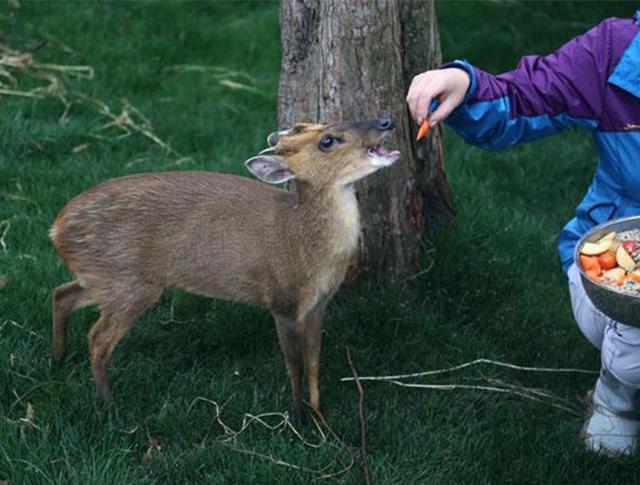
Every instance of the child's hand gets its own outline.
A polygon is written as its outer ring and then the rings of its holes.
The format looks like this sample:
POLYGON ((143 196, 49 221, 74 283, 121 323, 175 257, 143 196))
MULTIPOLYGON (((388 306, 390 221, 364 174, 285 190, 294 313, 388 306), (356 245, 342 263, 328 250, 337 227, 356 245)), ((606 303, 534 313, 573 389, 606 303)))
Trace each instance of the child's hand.
POLYGON ((427 118, 431 126, 446 119, 456 107, 460 105, 465 96, 470 83, 470 77, 465 70, 453 67, 443 69, 427 71, 413 78, 406 100, 412 116, 417 123, 421 124, 427 118), (429 114, 429 108, 433 99, 437 99, 441 102, 438 107, 433 113, 429 114))

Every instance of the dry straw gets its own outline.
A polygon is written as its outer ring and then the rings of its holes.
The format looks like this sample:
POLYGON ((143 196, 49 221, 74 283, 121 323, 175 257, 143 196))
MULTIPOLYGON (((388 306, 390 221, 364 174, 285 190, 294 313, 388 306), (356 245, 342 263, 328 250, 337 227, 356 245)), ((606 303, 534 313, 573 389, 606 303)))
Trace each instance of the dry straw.
POLYGON ((186 73, 198 73, 203 74, 214 81, 219 85, 233 91, 242 91, 270 99, 270 95, 252 85, 255 84, 255 78, 244 72, 230 69, 223 66, 212 65, 179 64, 170 66, 164 69, 165 72, 186 73))
MULTIPOLYGON (((75 105, 87 105, 95 109, 100 116, 106 119, 100 127, 89 135, 95 138, 109 140, 118 140, 128 137, 133 133, 137 133, 163 149, 169 155, 176 159, 176 165, 189 160, 172 148, 156 134, 150 121, 124 97, 121 101, 122 107, 117 113, 105 102, 97 98, 87 96, 70 88, 70 82, 74 79, 93 80, 95 73, 91 65, 72 65, 40 62, 34 55, 43 44, 30 51, 19 51, 0 43, 0 96, 13 96, 40 99, 52 98, 61 102, 65 108, 59 121, 63 122, 68 118, 70 109, 75 105), (108 136, 103 133, 113 129, 118 131, 117 136, 108 136), (23 87, 28 84, 36 84, 31 88, 23 87)), ((89 147, 87 143, 73 149, 81 151, 89 147)))
POLYGON ((44 44, 31 51, 18 51, 0 43, 0 95, 18 96, 42 99, 49 97, 57 98, 66 106, 70 103, 68 87, 68 81, 73 78, 88 79, 93 79, 94 71, 92 67, 87 65, 69 65, 38 62, 35 58, 35 51, 44 44), (37 85, 31 89, 21 88, 19 79, 23 76, 35 80, 37 85))

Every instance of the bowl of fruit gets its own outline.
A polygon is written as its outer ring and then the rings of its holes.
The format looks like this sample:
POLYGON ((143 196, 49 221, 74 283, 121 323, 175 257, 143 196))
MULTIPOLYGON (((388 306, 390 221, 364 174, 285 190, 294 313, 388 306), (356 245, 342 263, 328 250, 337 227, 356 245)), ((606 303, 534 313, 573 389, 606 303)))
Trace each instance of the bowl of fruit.
POLYGON ((575 249, 575 257, 586 293, 597 308, 612 319, 628 325, 640 327, 640 216, 614 220, 597 226, 585 234, 578 242, 575 249))

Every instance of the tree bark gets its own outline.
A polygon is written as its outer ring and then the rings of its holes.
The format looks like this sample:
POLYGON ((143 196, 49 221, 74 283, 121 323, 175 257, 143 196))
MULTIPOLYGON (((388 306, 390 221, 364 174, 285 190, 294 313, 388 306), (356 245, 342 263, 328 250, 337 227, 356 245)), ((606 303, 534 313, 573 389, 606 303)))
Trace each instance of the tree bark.
POLYGON ((442 131, 438 126, 418 148, 414 142, 417 126, 410 120, 405 98, 412 76, 441 64, 441 56, 434 0, 282 0, 280 18, 283 54, 279 91, 279 123, 282 130, 298 122, 333 122, 376 118, 383 114, 392 114, 398 123, 389 144, 401 150, 402 156, 396 164, 358 183, 357 192, 362 215, 363 235, 361 242, 360 269, 368 273, 382 273, 400 281, 405 280, 416 272, 420 242, 427 228, 440 219, 449 220, 453 215, 452 200, 443 169, 442 131))

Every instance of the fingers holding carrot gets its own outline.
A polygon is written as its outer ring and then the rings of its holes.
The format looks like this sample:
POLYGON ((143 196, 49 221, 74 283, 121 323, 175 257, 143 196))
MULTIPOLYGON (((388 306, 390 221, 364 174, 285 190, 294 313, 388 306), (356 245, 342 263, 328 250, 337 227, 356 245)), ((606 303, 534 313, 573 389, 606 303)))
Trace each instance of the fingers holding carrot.
POLYGON ((447 118, 455 108, 461 104, 470 84, 470 78, 466 71, 456 68, 446 68, 427 71, 414 77, 410 86, 406 99, 412 118, 418 123, 428 120, 431 127, 447 118), (439 105, 432 110, 432 100, 439 100, 439 105))

